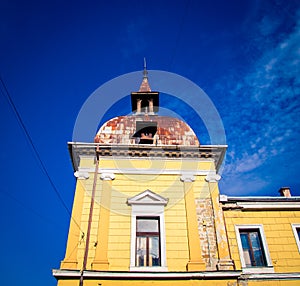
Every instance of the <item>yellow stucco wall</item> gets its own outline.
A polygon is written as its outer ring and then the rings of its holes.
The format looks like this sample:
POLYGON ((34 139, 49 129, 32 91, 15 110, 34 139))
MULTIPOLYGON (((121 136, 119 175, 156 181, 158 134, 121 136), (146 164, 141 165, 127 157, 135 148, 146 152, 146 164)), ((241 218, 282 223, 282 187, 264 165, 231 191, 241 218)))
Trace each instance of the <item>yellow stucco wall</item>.
MULTIPOLYGON (((180 178, 182 172, 188 172, 191 170, 211 170, 215 168, 213 162, 208 161, 198 162, 194 160, 164 160, 155 158, 153 159, 141 159, 127 160, 114 158, 106 159, 101 158, 99 164, 99 169, 91 229, 87 269, 91 269, 92 264, 95 256, 97 245, 96 246, 98 232, 103 232, 103 226, 99 226, 99 217, 101 206, 110 210, 110 214, 108 229, 108 249, 107 256, 109 264, 109 270, 116 271, 128 271, 130 263, 131 208, 127 203, 127 198, 134 196, 148 189, 160 195, 169 200, 165 210, 165 225, 167 266, 169 271, 185 271, 189 258, 187 230, 186 215, 183 183, 180 178), (103 181, 99 179, 101 172, 109 170, 115 174, 115 179, 111 183, 111 199, 108 205, 103 204, 103 181), (150 174, 144 174, 149 170, 156 170, 150 174)), ((95 161, 93 157, 81 157, 80 168, 89 168, 89 178, 85 180, 81 179, 77 180, 76 193, 79 189, 84 189, 84 195, 79 224, 82 231, 86 233, 88 223, 94 175, 95 161)), ((77 245, 77 249, 72 250, 77 252, 77 269, 82 269, 85 246, 85 237, 81 238, 79 229, 77 227, 77 235, 69 234, 69 239, 68 244, 77 245)), ((209 196, 209 190, 204 176, 195 176, 195 181, 193 185, 194 198, 209 196)))
MULTIPOLYGON (((246 211, 228 210, 224 212, 232 257, 238 270, 241 268, 240 258, 237 243, 236 235, 234 225, 241 225, 259 224, 263 225, 263 227, 271 259, 275 272, 299 272, 300 268, 300 256, 291 225, 293 223, 300 223, 300 211, 285 210, 283 211, 246 211)), ((276 283, 271 285, 277 285, 276 283)))

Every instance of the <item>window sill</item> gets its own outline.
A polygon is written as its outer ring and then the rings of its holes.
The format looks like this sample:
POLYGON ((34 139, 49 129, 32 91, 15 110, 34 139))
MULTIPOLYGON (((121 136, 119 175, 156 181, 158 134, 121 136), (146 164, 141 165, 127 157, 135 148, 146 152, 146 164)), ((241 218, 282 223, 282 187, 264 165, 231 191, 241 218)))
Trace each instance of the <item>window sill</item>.
POLYGON ((130 266, 130 271, 141 272, 167 272, 168 270, 169 269, 165 266, 160 266, 146 267, 142 267, 130 266))
POLYGON ((274 267, 272 266, 269 266, 265 267, 248 267, 242 268, 242 272, 245 274, 249 274, 264 273, 274 273, 275 271, 274 272, 274 267))

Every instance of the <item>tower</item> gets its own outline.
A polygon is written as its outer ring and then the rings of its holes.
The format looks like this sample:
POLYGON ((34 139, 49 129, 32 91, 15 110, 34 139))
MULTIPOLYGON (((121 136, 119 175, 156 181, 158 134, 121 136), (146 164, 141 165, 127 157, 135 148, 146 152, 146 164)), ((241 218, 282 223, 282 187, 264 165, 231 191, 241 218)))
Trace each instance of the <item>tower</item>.
POLYGON ((65 257, 59 269, 53 272, 58 281, 58 285, 98 285, 106 285, 140 285, 142 279, 145 284, 155 281, 158 285, 162 280, 184 285, 195 279, 200 281, 207 280, 227 279, 232 282, 238 274, 234 274, 221 208, 218 201, 219 194, 218 185, 219 176, 218 172, 226 150, 226 146, 201 145, 198 138, 188 124, 177 118, 159 115, 159 92, 151 90, 146 67, 144 65, 143 78, 139 90, 131 93, 131 101, 132 115, 114 117, 104 123, 99 129, 94 139, 94 144, 73 142, 68 144, 75 174, 77 178, 73 208, 65 257))

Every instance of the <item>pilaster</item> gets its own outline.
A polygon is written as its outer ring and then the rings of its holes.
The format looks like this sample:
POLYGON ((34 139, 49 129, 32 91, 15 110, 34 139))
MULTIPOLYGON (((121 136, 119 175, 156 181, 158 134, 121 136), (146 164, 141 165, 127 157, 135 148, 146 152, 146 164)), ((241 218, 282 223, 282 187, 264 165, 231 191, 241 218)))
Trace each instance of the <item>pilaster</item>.
POLYGON ((222 209, 219 203, 219 195, 218 182, 221 178, 221 176, 215 173, 214 174, 210 174, 206 176, 205 180, 207 181, 209 188, 211 198, 214 217, 214 223, 216 234, 217 245, 218 253, 218 261, 217 266, 218 270, 234 270, 234 264, 231 258, 226 230, 225 225, 223 213, 222 209))
POLYGON ((201 254, 201 245, 200 238, 198 232, 198 224, 197 220, 195 200, 193 188, 193 183, 196 178, 192 175, 184 175, 180 178, 183 183, 185 203, 186 214, 187 228, 188 243, 189 251, 189 260, 187 264, 187 271, 198 271, 205 270, 206 267, 201 254))
POLYGON ((85 190, 83 184, 81 180, 89 178, 88 173, 83 174, 79 174, 79 172, 75 172, 74 174, 77 178, 77 182, 74 199, 72 214, 69 231, 65 257, 61 264, 60 269, 79 269, 78 265, 77 256, 78 242, 82 234, 80 228, 78 224, 81 220, 83 200, 84 200, 84 194, 85 190))
POLYGON ((112 187, 112 182, 115 178, 115 175, 112 173, 102 173, 100 176, 103 185, 101 198, 100 205, 99 222, 98 229, 97 244, 95 256, 94 260, 92 263, 92 270, 108 270, 109 268, 108 255, 107 257, 108 251, 108 241, 109 231, 110 211, 110 207, 112 187))

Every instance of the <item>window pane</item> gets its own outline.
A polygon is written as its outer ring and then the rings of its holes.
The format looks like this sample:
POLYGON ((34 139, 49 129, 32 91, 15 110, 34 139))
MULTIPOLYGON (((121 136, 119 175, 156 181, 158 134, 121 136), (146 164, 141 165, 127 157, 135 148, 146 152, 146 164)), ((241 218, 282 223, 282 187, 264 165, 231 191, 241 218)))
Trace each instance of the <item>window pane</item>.
POLYGON ((147 251, 146 244, 146 237, 137 237, 137 244, 136 261, 136 265, 139 266, 146 266, 147 261, 146 256, 147 251))
POLYGON ((298 228, 296 228, 297 233, 299 241, 300 239, 300 227, 298 228))
POLYGON ((158 220, 156 219, 144 219, 146 218, 140 219, 141 218, 137 219, 137 232, 158 232, 158 220))
POLYGON ((243 230, 240 234, 243 251, 243 255, 246 267, 257 266, 266 266, 266 262, 262 245, 259 231, 257 230, 243 230))
POLYGON ((248 267, 252 266, 251 259, 251 254, 250 247, 248 239, 248 234, 246 233, 242 233, 240 234, 241 238, 242 245, 243 251, 243 255, 246 266, 247 267, 248 267))
POLYGON ((253 264, 256 266, 264 266, 263 250, 262 251, 260 240, 259 233, 257 232, 252 232, 251 234, 250 232, 250 237, 253 251, 254 257, 254 259, 253 264))
POLYGON ((155 236, 151 236, 153 237, 149 237, 149 258, 150 256, 149 262, 149 266, 160 266, 159 248, 159 237, 155 236))

